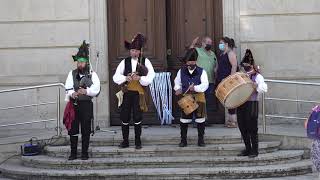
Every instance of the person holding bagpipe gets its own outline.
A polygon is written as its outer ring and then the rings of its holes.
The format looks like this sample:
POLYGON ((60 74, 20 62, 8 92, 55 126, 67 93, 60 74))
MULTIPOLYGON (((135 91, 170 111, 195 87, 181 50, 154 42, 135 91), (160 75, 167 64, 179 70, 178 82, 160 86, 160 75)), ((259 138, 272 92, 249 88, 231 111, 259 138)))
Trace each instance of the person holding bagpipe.
POLYGON ((143 112, 146 112, 148 110, 146 100, 146 92, 144 88, 145 87, 151 84, 155 76, 154 70, 150 60, 142 55, 142 50, 145 43, 145 38, 143 34, 139 33, 133 38, 132 43, 125 41, 125 46, 130 52, 130 56, 121 61, 117 68, 115 73, 113 77, 113 81, 117 84, 121 86, 121 90, 116 94, 119 100, 119 104, 121 109, 120 115, 120 119, 122 122, 122 132, 123 140, 119 146, 121 148, 125 148, 129 147, 129 123, 131 118, 131 114, 133 114, 134 127, 135 135, 135 149, 142 149, 141 140, 142 127, 141 125, 143 117, 143 112))
MULTIPOLYGON (((77 159, 77 151, 79 128, 79 124, 81 127, 81 134, 82 146, 81 159, 86 161, 89 157, 88 154, 88 150, 90 138, 90 133, 92 132, 93 110, 93 105, 92 98, 97 96, 100 92, 100 81, 98 76, 91 68, 89 58, 89 45, 84 40, 83 43, 80 47, 78 52, 76 55, 72 56, 75 62, 77 62, 77 68, 69 72, 65 85, 67 96, 68 102, 66 110, 71 114, 75 114, 66 119, 64 117, 64 124, 66 125, 70 138, 71 154, 68 159, 71 160, 77 159)), ((69 113, 66 111, 65 115, 69 113)))

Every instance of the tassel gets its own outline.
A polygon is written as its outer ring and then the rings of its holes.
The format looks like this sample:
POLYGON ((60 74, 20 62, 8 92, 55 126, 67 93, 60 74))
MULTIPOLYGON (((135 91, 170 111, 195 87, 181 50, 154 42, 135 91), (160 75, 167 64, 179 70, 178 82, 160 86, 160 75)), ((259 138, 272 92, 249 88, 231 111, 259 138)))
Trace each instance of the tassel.
POLYGON ((197 113, 197 117, 205 117, 206 115, 206 104, 201 102, 198 102, 199 108, 198 106, 197 113))
POLYGON ((140 108, 142 112, 147 112, 148 110, 148 109, 145 98, 145 94, 139 94, 139 102, 140 108))

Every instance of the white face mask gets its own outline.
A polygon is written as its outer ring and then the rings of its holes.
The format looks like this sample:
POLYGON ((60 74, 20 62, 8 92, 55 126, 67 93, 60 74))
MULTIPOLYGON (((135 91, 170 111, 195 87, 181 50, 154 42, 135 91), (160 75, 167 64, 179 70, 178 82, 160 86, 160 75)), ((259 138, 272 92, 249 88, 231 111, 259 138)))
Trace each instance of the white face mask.
POLYGON ((226 50, 225 49, 225 44, 224 43, 220 43, 219 45, 219 49, 222 51, 226 50))

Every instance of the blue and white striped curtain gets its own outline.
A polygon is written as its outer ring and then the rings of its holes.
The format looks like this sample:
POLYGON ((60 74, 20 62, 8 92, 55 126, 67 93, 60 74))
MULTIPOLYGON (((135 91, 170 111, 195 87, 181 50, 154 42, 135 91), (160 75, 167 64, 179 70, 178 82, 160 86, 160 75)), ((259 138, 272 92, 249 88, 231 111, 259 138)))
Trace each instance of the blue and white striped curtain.
POLYGON ((160 73, 156 73, 155 77, 151 85, 149 86, 152 98, 153 101, 156 108, 159 119, 161 121, 161 125, 167 124, 172 124, 172 120, 175 118, 172 115, 172 88, 170 79, 171 73, 169 72, 158 72, 160 73))

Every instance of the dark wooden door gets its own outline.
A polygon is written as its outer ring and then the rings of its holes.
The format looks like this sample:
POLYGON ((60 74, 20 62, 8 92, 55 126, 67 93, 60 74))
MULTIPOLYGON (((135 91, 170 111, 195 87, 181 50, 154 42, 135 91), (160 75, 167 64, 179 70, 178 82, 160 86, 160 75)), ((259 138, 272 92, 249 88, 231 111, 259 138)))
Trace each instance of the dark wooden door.
MULTIPOLYGON (((118 64, 121 60, 129 55, 128 51, 124 48, 123 44, 124 40, 130 40, 137 32, 141 32, 147 36, 147 42, 144 51, 145 56, 150 59, 156 71, 169 71, 173 73, 172 79, 181 65, 177 59, 182 56, 187 46, 189 46, 193 38, 197 36, 208 35, 215 38, 215 44, 217 44, 219 39, 222 35, 222 0, 131 0, 107 0, 108 12, 108 45, 110 74, 110 111, 111 125, 118 125, 121 123, 117 106, 117 100, 114 94, 119 91, 119 87, 112 82, 112 77, 118 64)), ((152 103, 149 103, 149 112, 144 115, 144 124, 160 124, 157 118, 155 109, 152 103)), ((212 111, 211 109, 209 115, 215 118, 209 119, 209 123, 219 123, 224 117, 222 110, 215 109, 215 99, 211 103, 212 111)), ((179 115, 178 108, 174 106, 174 114, 177 118, 179 115)))
MULTIPOLYGON (((201 36, 199 37, 208 36, 213 38, 215 50, 218 45, 220 39, 223 35, 222 10, 222 0, 167 0, 167 37, 168 57, 167 55, 168 70, 175 75, 178 70, 182 65, 179 60, 196 36, 201 36)), ((214 94, 212 93, 209 101, 207 101, 209 109, 208 110, 208 118, 207 123, 211 124, 224 123, 224 108, 220 104, 214 94)), ((176 102, 174 106, 175 117, 179 116, 179 111, 176 102)), ((178 100, 174 97, 174 103, 178 100)))
MULTIPOLYGON (((144 51, 144 55, 150 59, 156 71, 162 71, 166 69, 166 36, 165 1, 157 0, 108 0, 108 38, 109 54, 110 80, 109 78, 110 86, 110 111, 111 125, 118 125, 121 123, 117 106, 117 101, 115 93, 119 91, 119 87, 112 81, 112 77, 119 62, 126 57, 129 56, 129 52, 124 47, 124 40, 130 41, 137 32, 140 32, 146 35, 147 41, 144 51)), ((145 114, 143 124, 159 124, 156 115, 155 109, 152 103, 149 103, 149 112, 145 114)), ((152 102, 150 97, 148 102, 152 102)))

